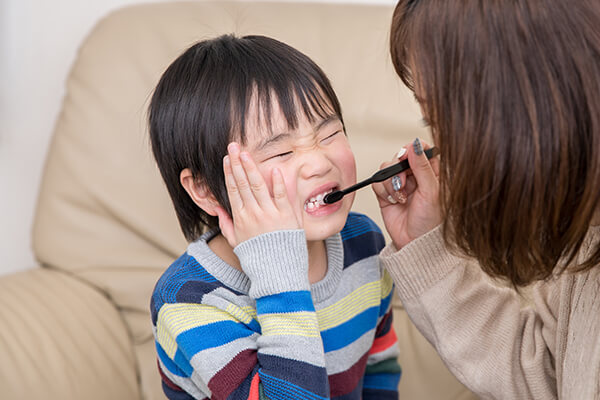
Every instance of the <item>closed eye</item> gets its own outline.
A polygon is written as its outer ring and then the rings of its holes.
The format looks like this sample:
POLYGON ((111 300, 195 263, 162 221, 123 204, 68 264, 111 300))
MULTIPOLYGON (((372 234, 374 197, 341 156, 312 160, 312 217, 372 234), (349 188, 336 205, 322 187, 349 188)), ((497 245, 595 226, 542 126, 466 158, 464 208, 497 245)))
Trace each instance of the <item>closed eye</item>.
POLYGON ((330 142, 331 142, 334 137, 342 132, 343 131, 339 130, 321 140, 321 143, 326 144, 330 142))
POLYGON ((284 152, 276 154, 268 158, 269 159, 284 158, 292 154, 294 152, 290 151, 286 151, 288 152, 284 152))

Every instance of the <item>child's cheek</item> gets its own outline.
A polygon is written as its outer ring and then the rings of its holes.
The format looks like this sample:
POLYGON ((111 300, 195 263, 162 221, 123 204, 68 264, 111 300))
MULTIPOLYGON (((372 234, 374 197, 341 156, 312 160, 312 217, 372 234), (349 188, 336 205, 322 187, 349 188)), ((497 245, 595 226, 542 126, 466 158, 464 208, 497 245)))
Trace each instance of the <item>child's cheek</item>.
POLYGON ((350 148, 346 147, 343 151, 337 152, 337 163, 339 168, 342 172, 343 178, 346 182, 346 183, 351 185, 356 183, 356 164, 355 160, 354 155, 350 148))

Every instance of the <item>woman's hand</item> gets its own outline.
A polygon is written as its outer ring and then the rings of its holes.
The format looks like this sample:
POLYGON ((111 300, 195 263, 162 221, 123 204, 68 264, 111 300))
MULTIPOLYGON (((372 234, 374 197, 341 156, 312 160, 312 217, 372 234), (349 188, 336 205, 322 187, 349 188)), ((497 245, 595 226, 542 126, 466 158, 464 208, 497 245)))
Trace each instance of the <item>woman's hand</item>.
MULTIPOLYGON (((429 161, 424 153, 424 147, 419 139, 415 139, 412 146, 407 146, 407 151, 401 159, 408 158, 411 169, 403 172, 391 179, 381 183, 376 183, 372 185, 380 206, 385 226, 395 246, 400 249, 411 241, 428 232, 441 223, 441 206, 439 196, 439 161, 436 156, 429 161), (397 183, 395 189, 392 183, 392 179, 400 182, 400 188, 397 183)), ((384 163, 380 167, 384 168, 398 162, 398 158, 393 161, 384 163)), ((425 143, 425 149, 431 147, 425 143)))
POLYGON ((221 232, 231 246, 235 247, 244 241, 264 233, 280 230, 297 229, 301 227, 289 201, 283 177, 280 171, 276 167, 272 172, 273 198, 271 195, 263 177, 248 152, 240 152, 240 145, 234 142, 228 145, 228 155, 224 157, 223 164, 226 186, 232 211, 232 217, 222 208, 216 208, 221 232))

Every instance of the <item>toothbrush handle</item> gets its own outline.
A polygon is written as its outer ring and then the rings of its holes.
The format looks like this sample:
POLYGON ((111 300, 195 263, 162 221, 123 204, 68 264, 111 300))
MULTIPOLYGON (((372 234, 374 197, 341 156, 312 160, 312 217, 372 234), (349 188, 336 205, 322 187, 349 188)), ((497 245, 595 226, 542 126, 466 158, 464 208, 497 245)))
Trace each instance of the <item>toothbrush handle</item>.
MULTIPOLYGON (((407 159, 402 161, 389 167, 383 169, 379 171, 374 174, 368 179, 369 183, 378 182, 384 181, 401 172, 409 168, 410 168, 409 164, 407 159)), ((425 150, 425 154, 429 160, 436 155, 440 153, 437 147, 432 147, 432 148, 425 150)))
MULTIPOLYGON (((381 170, 372 175, 372 176, 345 189, 333 192, 326 195, 323 200, 327 204, 331 204, 342 199, 344 195, 348 194, 373 183, 383 181, 409 168, 408 160, 403 160, 403 161, 381 170)), ((433 147, 424 151, 428 159, 429 159, 440 153, 437 147, 433 147)))

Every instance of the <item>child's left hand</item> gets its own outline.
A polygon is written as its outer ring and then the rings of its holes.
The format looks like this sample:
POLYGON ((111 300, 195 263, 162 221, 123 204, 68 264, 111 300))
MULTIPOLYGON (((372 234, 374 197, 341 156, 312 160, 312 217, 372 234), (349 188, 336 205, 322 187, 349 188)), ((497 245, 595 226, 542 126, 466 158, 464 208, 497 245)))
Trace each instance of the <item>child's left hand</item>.
POLYGON ((221 232, 231 246, 235 247, 244 241, 261 234, 279 230, 301 229, 301 224, 298 220, 287 195, 284 179, 279 169, 273 169, 272 174, 273 195, 271 195, 263 177, 249 154, 240 150, 239 144, 233 142, 228 145, 228 155, 224 157, 223 163, 226 186, 232 211, 232 217, 222 208, 218 206, 217 211, 221 232))

